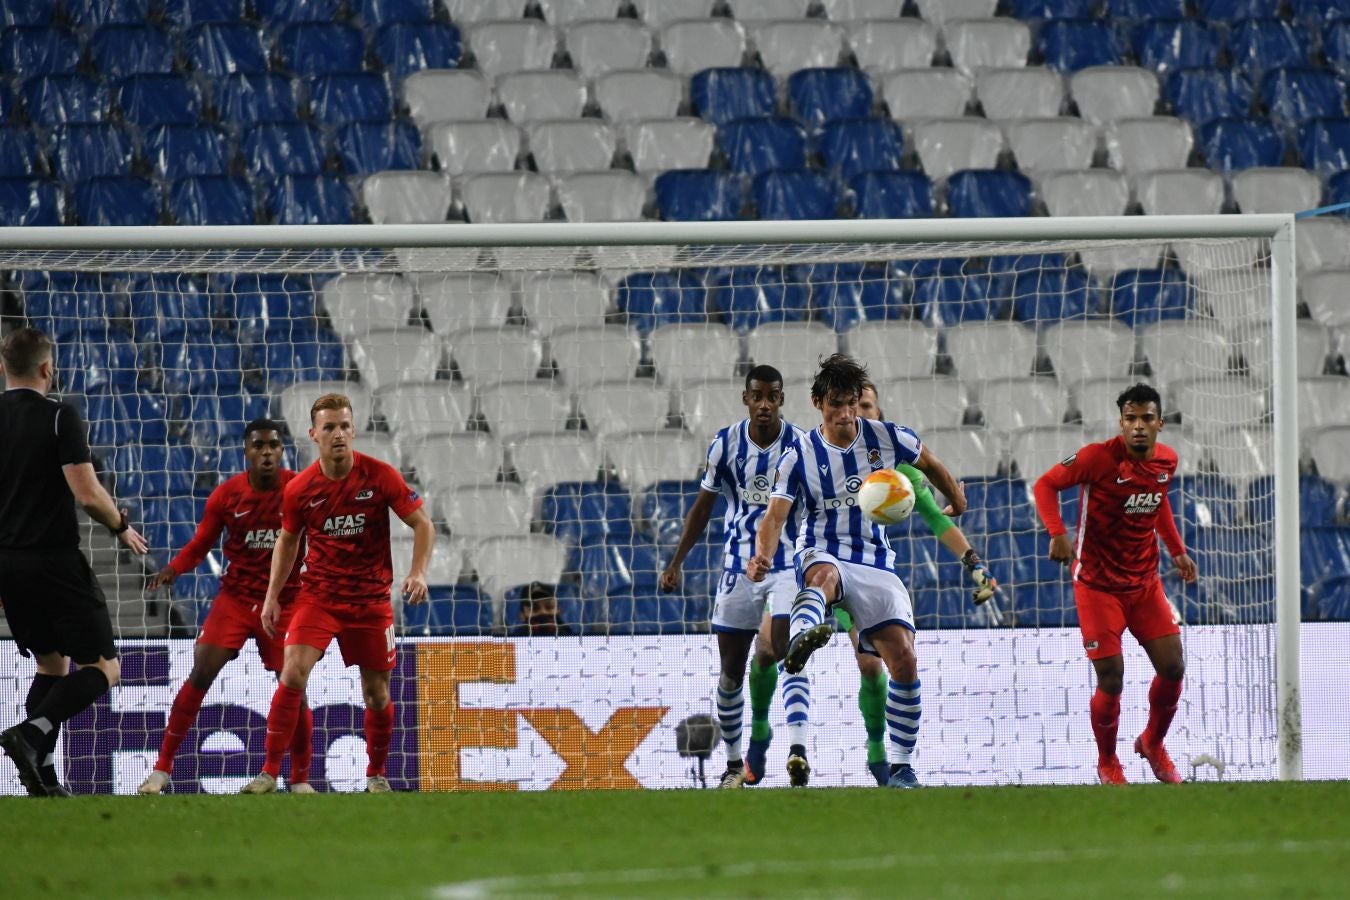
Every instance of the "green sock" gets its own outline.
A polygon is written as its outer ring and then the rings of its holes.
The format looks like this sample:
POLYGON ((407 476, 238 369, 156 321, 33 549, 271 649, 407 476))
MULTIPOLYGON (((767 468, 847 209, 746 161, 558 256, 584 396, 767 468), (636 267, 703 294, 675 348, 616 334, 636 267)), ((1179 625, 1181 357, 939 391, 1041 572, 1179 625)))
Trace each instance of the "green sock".
POLYGON ((858 699, 858 705, 862 715, 867 737, 866 743, 867 759, 869 764, 885 760, 885 708, 888 685, 888 676, 882 671, 874 676, 861 676, 858 699))
POLYGON ((778 668, 776 664, 761 668, 756 657, 752 658, 749 677, 751 716, 751 739, 760 741, 769 739, 772 734, 768 718, 778 679, 778 668))

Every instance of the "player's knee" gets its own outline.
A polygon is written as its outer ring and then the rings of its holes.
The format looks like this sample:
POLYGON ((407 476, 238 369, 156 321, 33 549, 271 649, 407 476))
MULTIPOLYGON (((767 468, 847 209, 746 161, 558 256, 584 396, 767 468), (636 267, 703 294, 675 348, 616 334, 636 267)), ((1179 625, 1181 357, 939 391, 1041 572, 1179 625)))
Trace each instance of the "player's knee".
POLYGON ((1097 681, 1097 688, 1107 695, 1120 695, 1123 690, 1123 662, 1118 659, 1114 661, 1097 661, 1096 665, 1097 681))
POLYGON ((381 710, 388 706, 390 702, 389 683, 381 681, 363 683, 363 698, 366 708, 373 710, 381 710))
POLYGON ((856 653, 857 663, 862 676, 868 678, 873 678, 883 673, 883 665, 881 660, 868 654, 856 653))
MULTIPOLYGON (((754 661, 757 668, 762 669, 766 669, 775 665, 778 659, 776 647, 767 649, 762 645, 757 645, 754 661)), ((770 644, 774 643, 771 638, 770 644)))
POLYGON ((727 693, 733 693, 741 690, 743 682, 743 676, 734 673, 723 671, 719 676, 718 686, 720 691, 727 693))
POLYGON ((838 582, 838 576, 834 568, 830 565, 818 564, 808 571, 804 580, 805 586, 819 589, 825 592, 827 600, 833 599, 835 588, 838 582))
POLYGON ((278 680, 282 685, 291 690, 298 691, 304 691, 307 685, 307 673, 298 666, 286 664, 283 668, 278 680))
POLYGON ((1185 674, 1185 666, 1183 658, 1179 658, 1164 662, 1158 669, 1158 673, 1163 679, 1174 681, 1179 681, 1183 679, 1185 674))

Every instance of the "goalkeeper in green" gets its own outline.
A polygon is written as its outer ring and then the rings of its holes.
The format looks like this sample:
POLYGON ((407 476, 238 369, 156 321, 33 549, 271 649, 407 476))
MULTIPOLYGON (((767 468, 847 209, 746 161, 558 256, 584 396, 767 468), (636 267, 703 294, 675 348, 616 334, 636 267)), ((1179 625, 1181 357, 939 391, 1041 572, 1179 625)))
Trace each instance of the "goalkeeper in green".
MULTIPOLYGON (((959 527, 941 511, 920 471, 908 465, 899 465, 896 469, 906 475, 915 489, 915 511, 941 543, 963 563, 974 586, 972 598, 975 605, 986 610, 991 624, 999 624, 999 614, 996 602, 990 602, 997 591, 997 583, 980 559, 959 527)), ((867 735, 866 748, 868 769, 880 785, 885 786, 891 774, 885 752, 886 717, 885 712, 888 678, 880 658, 858 652, 857 633, 846 610, 836 607, 834 613, 838 630, 848 632, 854 647, 861 678, 858 701, 867 735)), ((876 388, 871 382, 865 382, 857 409, 858 417, 879 420, 883 418, 876 388)))

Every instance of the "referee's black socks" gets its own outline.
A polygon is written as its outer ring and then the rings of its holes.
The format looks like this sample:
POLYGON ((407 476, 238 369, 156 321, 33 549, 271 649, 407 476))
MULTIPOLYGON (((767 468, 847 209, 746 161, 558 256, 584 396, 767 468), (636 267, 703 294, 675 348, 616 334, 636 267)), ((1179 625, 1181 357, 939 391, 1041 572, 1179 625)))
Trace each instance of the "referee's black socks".
MULTIPOLYGON (((44 783, 49 785, 58 782, 54 764, 54 752, 59 732, 59 726, 53 728, 37 745, 41 776, 44 783)), ((37 710, 52 688, 61 681, 61 677, 39 673, 34 676, 28 692, 25 705, 26 713, 30 718, 37 715, 37 710)))
POLYGON ((107 677, 97 666, 86 666, 67 676, 52 679, 57 683, 47 686, 46 694, 34 708, 28 708, 29 717, 21 726, 31 745, 42 753, 40 762, 45 761, 48 738, 54 742, 59 725, 91 705, 110 688, 107 677))

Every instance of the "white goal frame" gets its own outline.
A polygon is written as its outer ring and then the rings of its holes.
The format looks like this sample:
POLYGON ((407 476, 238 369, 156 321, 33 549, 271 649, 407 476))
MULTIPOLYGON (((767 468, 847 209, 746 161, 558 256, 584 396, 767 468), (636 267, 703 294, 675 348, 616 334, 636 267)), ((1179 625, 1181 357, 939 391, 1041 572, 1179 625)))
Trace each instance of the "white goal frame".
MULTIPOLYGON (((355 248, 388 249, 444 249, 482 247, 668 245, 896 244, 974 241, 1164 241, 1204 239, 1265 239, 1270 241, 1275 539, 1278 769, 1280 780, 1302 779, 1302 726, 1299 659, 1300 595, 1296 310, 1295 219, 1287 214, 993 219, 779 221, 506 224, 72 227, 21 227, 0 229, 0 251, 33 251, 46 255, 62 251, 120 251, 203 252, 248 249, 265 250, 355 248)), ((60 269, 59 258, 45 263, 60 269)))

